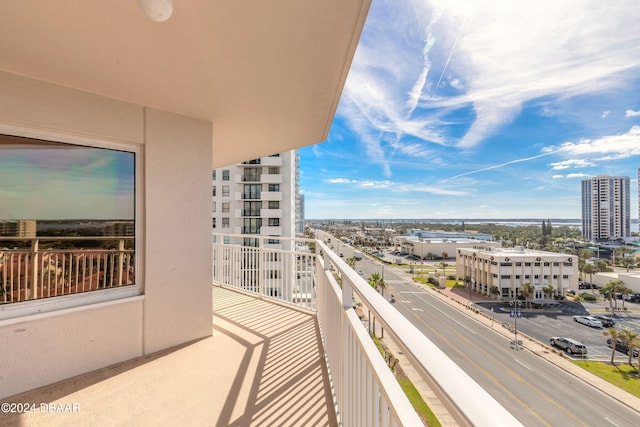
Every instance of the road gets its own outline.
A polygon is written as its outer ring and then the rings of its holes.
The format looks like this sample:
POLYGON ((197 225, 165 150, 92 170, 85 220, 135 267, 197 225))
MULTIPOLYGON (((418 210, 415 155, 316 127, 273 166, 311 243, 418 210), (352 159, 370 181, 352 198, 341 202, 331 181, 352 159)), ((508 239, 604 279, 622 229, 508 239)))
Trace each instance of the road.
MULTIPOLYGON (((570 425, 593 426, 640 426, 640 414, 538 356, 525 349, 515 350, 508 339, 483 325, 464 313, 423 290, 407 280, 404 273, 395 268, 385 267, 365 257, 362 261, 358 261, 356 269, 363 268, 363 278, 369 278, 372 272, 384 273, 385 282, 390 286, 388 292, 395 295, 397 309, 413 323, 479 384, 526 426, 557 426, 570 425)), ((341 250, 345 257, 351 256, 350 249, 343 246, 341 250)))

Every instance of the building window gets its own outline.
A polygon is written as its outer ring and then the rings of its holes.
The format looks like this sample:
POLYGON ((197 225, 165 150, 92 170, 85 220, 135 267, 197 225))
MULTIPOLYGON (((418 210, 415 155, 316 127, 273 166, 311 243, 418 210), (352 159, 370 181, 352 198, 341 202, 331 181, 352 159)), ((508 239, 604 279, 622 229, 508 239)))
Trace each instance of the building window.
POLYGON ((278 279, 281 277, 281 273, 280 270, 269 270, 268 277, 271 279, 278 279))
POLYGON ((559 262, 555 262, 554 261, 553 266, 559 266, 559 262))
POLYGON ((243 218, 243 227, 242 234, 260 234, 260 229, 262 225, 262 218, 243 218))
POLYGON ((525 280, 529 280, 530 279, 530 275, 525 275, 525 280))
POLYGON ((268 225, 271 226, 278 226, 280 225, 279 222, 280 219, 278 218, 269 218, 268 221, 268 225))
POLYGON ((567 279, 570 277, 567 275, 563 275, 563 279, 567 279))
POLYGON ((222 173, 222 180, 224 181, 228 181, 230 178, 230 171, 228 170, 223 170, 222 173))
POLYGON ((516 261, 515 266, 522 266, 522 263, 521 262, 517 262, 516 261))
POLYGON ((269 184, 268 187, 268 191, 271 192, 279 192, 280 190, 280 185, 278 184, 269 184))
POLYGON ((216 218, 212 218, 212 227, 215 228, 216 228, 216 218))
POLYGON ((268 174, 275 175, 280 174, 280 168, 278 167, 269 167, 268 170, 268 174))
POLYGON ((81 294, 108 289, 112 295, 131 296, 137 294, 136 281, 137 264, 135 239, 136 229, 136 148, 125 152, 122 146, 115 149, 76 145, 0 134, 0 167, 3 177, 0 181, 0 249, 0 317, 6 318, 30 314, 35 307, 37 312, 53 311, 61 306, 54 297, 67 296, 63 301, 69 307, 85 304, 87 300, 81 294), (64 236, 79 235, 78 230, 83 235, 82 242, 64 236), (31 257, 30 248, 36 250, 36 257, 31 257), (17 302, 25 302, 20 306, 8 307, 17 302), (50 299, 32 304, 28 301, 50 299), (3 237, 11 237, 12 241, 3 241, 3 237), (62 222, 54 218, 66 218, 62 222))
POLYGON ((223 185, 222 188, 222 196, 224 197, 228 197, 230 193, 230 187, 227 185, 223 185))
POLYGON ((509 279, 512 277, 509 275, 501 275, 500 278, 503 279, 509 279))
POLYGON ((540 262, 536 262, 535 261, 534 266, 539 267, 541 265, 540 262))
POLYGON ((534 275, 534 279, 537 279, 535 280, 539 279, 539 275, 534 275))
POLYGON ((501 261, 500 266, 512 266, 512 263, 510 262, 502 262, 501 261))
POLYGON ((268 208, 271 209, 279 209, 280 207, 280 202, 278 201, 269 201, 268 204, 268 208))
POLYGON ((222 212, 224 213, 228 213, 230 210, 230 203, 228 202, 223 202, 222 205, 222 212))
MULTIPOLYGON (((272 238, 268 239, 268 244, 280 244, 280 240, 275 238, 272 238)), ((271 236, 274 237, 278 237, 276 236, 271 236)))
POLYGON ((530 267, 531 266, 531 262, 525 262, 525 267, 530 267))
POLYGON ((213 170, 212 175, 212 180, 214 180, 215 182, 216 178, 216 170, 213 170))
POLYGON ((242 216, 260 216, 262 206, 262 202, 258 201, 247 201, 243 202, 243 212, 242 216))
POLYGON ((222 228, 229 228, 229 226, 230 222, 228 217, 223 217, 222 220, 222 228))
POLYGON ((544 262, 544 266, 550 266, 550 263, 548 262, 544 262))
POLYGON ((244 184, 243 189, 243 199, 260 199, 261 197, 261 188, 262 188, 261 184, 244 184))
POLYGON ((517 280, 520 279, 520 275, 515 275, 515 279, 517 280))
POLYGON ((216 201, 212 202, 212 212, 214 212, 215 214, 216 210, 216 202, 214 202, 216 201))

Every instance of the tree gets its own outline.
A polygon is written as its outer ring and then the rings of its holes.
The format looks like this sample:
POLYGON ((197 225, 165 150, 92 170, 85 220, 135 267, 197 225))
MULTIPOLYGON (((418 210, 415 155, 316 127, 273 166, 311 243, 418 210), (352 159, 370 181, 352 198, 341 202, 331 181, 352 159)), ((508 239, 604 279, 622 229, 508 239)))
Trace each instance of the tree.
POLYGON ((616 311, 618 309, 617 302, 616 293, 622 293, 624 289, 627 289, 621 281, 610 281, 606 286, 601 289, 601 293, 611 302, 613 299, 615 308, 616 311))
POLYGON ((370 277, 368 281, 368 282, 372 287, 378 291, 384 296, 384 290, 387 286, 380 274, 376 272, 374 272, 370 277))
POLYGON ((543 293, 550 298, 552 298, 555 292, 555 288, 552 284, 548 284, 543 287, 543 293))
POLYGON ((587 260, 591 259, 593 257, 593 253, 591 250, 587 249, 583 249, 578 252, 578 256, 579 260, 578 265, 580 273, 585 273, 584 269, 587 264, 587 260))
POLYGON ((611 364, 614 365, 614 361, 616 349, 616 344, 619 339, 619 331, 614 327, 612 327, 602 333, 606 336, 610 336, 611 340, 612 353, 611 356, 611 364))
POLYGON ((356 264, 356 260, 355 257, 350 257, 346 259, 346 263, 352 268, 354 268, 356 264))
POLYGON ((632 366, 633 350, 637 343, 639 338, 638 334, 634 332, 629 329, 623 329, 618 332, 618 340, 622 342, 628 349, 628 362, 630 366, 632 366))
POLYGON ((496 286, 491 286, 489 290, 489 293, 492 295, 497 297, 500 293, 500 289, 496 286))
POLYGON ((448 253, 443 251, 441 255, 443 260, 442 262, 443 272, 443 277, 446 276, 445 269, 446 264, 445 261, 447 257, 448 259, 448 253))
POLYGON ((625 268, 628 273, 631 268, 636 268, 636 261, 635 257, 631 256, 626 256, 621 260, 621 265, 625 268))
POLYGON ((592 292, 593 292, 593 285, 592 281, 593 281, 592 277, 593 273, 597 273, 596 267, 592 264, 588 263, 586 263, 583 268, 584 273, 589 275, 589 281, 592 292))
POLYGON ((520 294, 524 297, 525 301, 525 302, 529 302, 529 308, 531 308, 531 300, 535 290, 535 286, 528 282, 524 282, 520 287, 520 294))

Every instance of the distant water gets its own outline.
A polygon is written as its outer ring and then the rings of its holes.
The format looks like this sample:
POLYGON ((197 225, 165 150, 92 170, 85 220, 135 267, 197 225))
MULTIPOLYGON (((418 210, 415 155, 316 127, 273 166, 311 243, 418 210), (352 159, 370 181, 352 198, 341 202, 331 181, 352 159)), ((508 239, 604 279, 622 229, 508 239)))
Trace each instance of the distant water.
MULTIPOLYGON (((518 226, 541 225, 542 221, 550 221, 553 226, 571 226, 581 228, 581 218, 573 219, 536 218, 514 219, 495 219, 491 218, 481 219, 431 219, 427 218, 425 219, 354 219, 353 222, 362 221, 368 222, 375 221, 385 223, 407 222, 412 223, 416 222, 450 224, 460 224, 463 220, 465 224, 485 224, 489 223, 498 224, 509 226, 518 226)), ((638 219, 631 219, 631 232, 639 232, 638 219)))

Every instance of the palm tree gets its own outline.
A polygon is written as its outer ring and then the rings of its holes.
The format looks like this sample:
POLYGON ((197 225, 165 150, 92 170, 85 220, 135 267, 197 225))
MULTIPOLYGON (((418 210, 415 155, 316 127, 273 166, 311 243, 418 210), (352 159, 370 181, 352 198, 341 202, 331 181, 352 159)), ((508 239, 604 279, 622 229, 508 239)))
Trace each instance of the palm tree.
POLYGON ((603 293, 611 303, 612 299, 614 302, 614 307, 616 311, 618 308, 616 294, 621 293, 628 288, 620 281, 610 281, 606 286, 602 288, 601 293, 603 293))
POLYGON ((549 298, 552 298, 554 294, 555 290, 555 287, 551 284, 547 284, 547 285, 543 287, 543 292, 544 294, 549 296, 549 298))
POLYGON ((583 249, 578 252, 579 263, 578 261, 578 264, 580 273, 584 273, 584 268, 587 264, 587 260, 592 258, 593 257, 593 253, 591 250, 587 249, 583 249))
POLYGON ((602 333, 606 336, 610 336, 611 338, 611 345, 612 349, 611 360, 611 364, 614 365, 614 361, 616 349, 616 344, 619 339, 619 335, 620 335, 619 331, 613 327, 612 327, 602 333))
POLYGON ((621 264, 624 268, 625 266, 627 273, 631 268, 635 268, 636 264, 636 260, 635 257, 631 256, 627 256, 622 259, 621 264))
POLYGON ((443 272, 443 277, 446 276, 445 269, 446 264, 445 261, 447 257, 448 259, 448 253, 443 251, 441 255, 443 260, 442 262, 443 272))
POLYGON ((529 282, 524 282, 520 287, 520 294, 524 297, 525 301, 525 302, 529 301, 529 308, 531 308, 531 299, 535 290, 535 286, 533 285, 529 282))
POLYGON ((618 332, 618 340, 622 342, 628 349, 628 362, 630 366, 634 366, 632 364, 633 353, 633 349, 637 344, 639 338, 638 334, 628 329, 623 329, 618 332))
POLYGON ((350 257, 346 259, 346 263, 352 268, 354 268, 356 264, 356 260, 355 257, 350 257))
POLYGON ((593 273, 597 273, 596 267, 593 264, 587 263, 583 266, 583 271, 585 274, 589 274, 590 279, 588 279, 593 293, 593 289, 592 278, 593 273))

